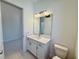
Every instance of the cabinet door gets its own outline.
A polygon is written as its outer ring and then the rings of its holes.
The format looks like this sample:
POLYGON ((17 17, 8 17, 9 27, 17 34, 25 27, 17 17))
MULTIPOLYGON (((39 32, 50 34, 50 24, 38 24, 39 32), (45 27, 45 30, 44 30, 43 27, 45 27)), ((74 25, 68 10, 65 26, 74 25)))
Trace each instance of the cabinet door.
POLYGON ((31 48, 31 43, 29 37, 27 40, 27 48, 30 52, 31 48))
POLYGON ((37 48, 37 55, 38 59, 45 59, 45 51, 43 46, 42 45, 38 45, 37 48))
POLYGON ((30 39, 28 41, 28 49, 32 54, 36 56, 36 42, 30 39))
POLYGON ((31 44, 32 42, 31 47, 31 51, 36 57, 36 41, 32 41, 31 44))

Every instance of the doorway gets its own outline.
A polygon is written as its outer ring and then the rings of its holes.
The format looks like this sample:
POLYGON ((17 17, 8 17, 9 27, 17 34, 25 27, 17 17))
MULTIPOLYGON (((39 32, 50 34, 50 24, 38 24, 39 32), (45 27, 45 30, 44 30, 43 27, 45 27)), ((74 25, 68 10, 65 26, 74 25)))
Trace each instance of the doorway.
POLYGON ((22 51, 22 46, 23 42, 22 37, 23 39, 23 15, 22 17, 23 13, 23 9, 19 7, 14 5, 7 2, 2 1, 1 4, 1 8, 2 22, 3 35, 4 47, 4 51, 5 57, 7 55, 11 55, 13 53, 18 51, 22 51))

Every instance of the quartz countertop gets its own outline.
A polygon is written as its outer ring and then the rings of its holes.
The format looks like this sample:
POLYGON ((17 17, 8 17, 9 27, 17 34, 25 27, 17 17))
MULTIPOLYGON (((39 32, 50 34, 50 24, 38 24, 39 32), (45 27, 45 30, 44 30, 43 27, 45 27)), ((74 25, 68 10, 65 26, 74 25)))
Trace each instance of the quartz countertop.
POLYGON ((27 35, 27 37, 37 41, 41 43, 46 44, 50 41, 50 38, 48 38, 41 36, 40 37, 37 35, 27 35))

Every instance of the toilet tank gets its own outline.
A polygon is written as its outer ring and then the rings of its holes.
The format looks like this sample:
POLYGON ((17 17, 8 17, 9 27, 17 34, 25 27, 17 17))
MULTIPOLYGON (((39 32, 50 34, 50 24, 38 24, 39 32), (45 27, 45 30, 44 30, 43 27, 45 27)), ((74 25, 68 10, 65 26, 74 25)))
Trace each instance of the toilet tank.
POLYGON ((55 44, 54 47, 55 48, 55 52, 56 56, 61 57, 59 58, 65 59, 67 55, 68 51, 68 48, 58 44, 55 44))

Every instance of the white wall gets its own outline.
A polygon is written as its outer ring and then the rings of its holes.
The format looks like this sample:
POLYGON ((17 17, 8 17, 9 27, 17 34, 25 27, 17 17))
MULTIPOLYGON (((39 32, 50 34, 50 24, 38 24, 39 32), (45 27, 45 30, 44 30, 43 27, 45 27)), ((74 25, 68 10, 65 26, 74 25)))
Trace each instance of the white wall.
POLYGON ((75 59, 75 49, 77 37, 77 20, 78 22, 77 17, 77 0, 40 0, 36 2, 34 2, 34 12, 38 12, 42 10, 50 10, 48 9, 52 10, 53 14, 53 34, 52 39, 53 37, 52 42, 61 44, 67 46, 69 48, 69 52, 68 59, 75 59))

